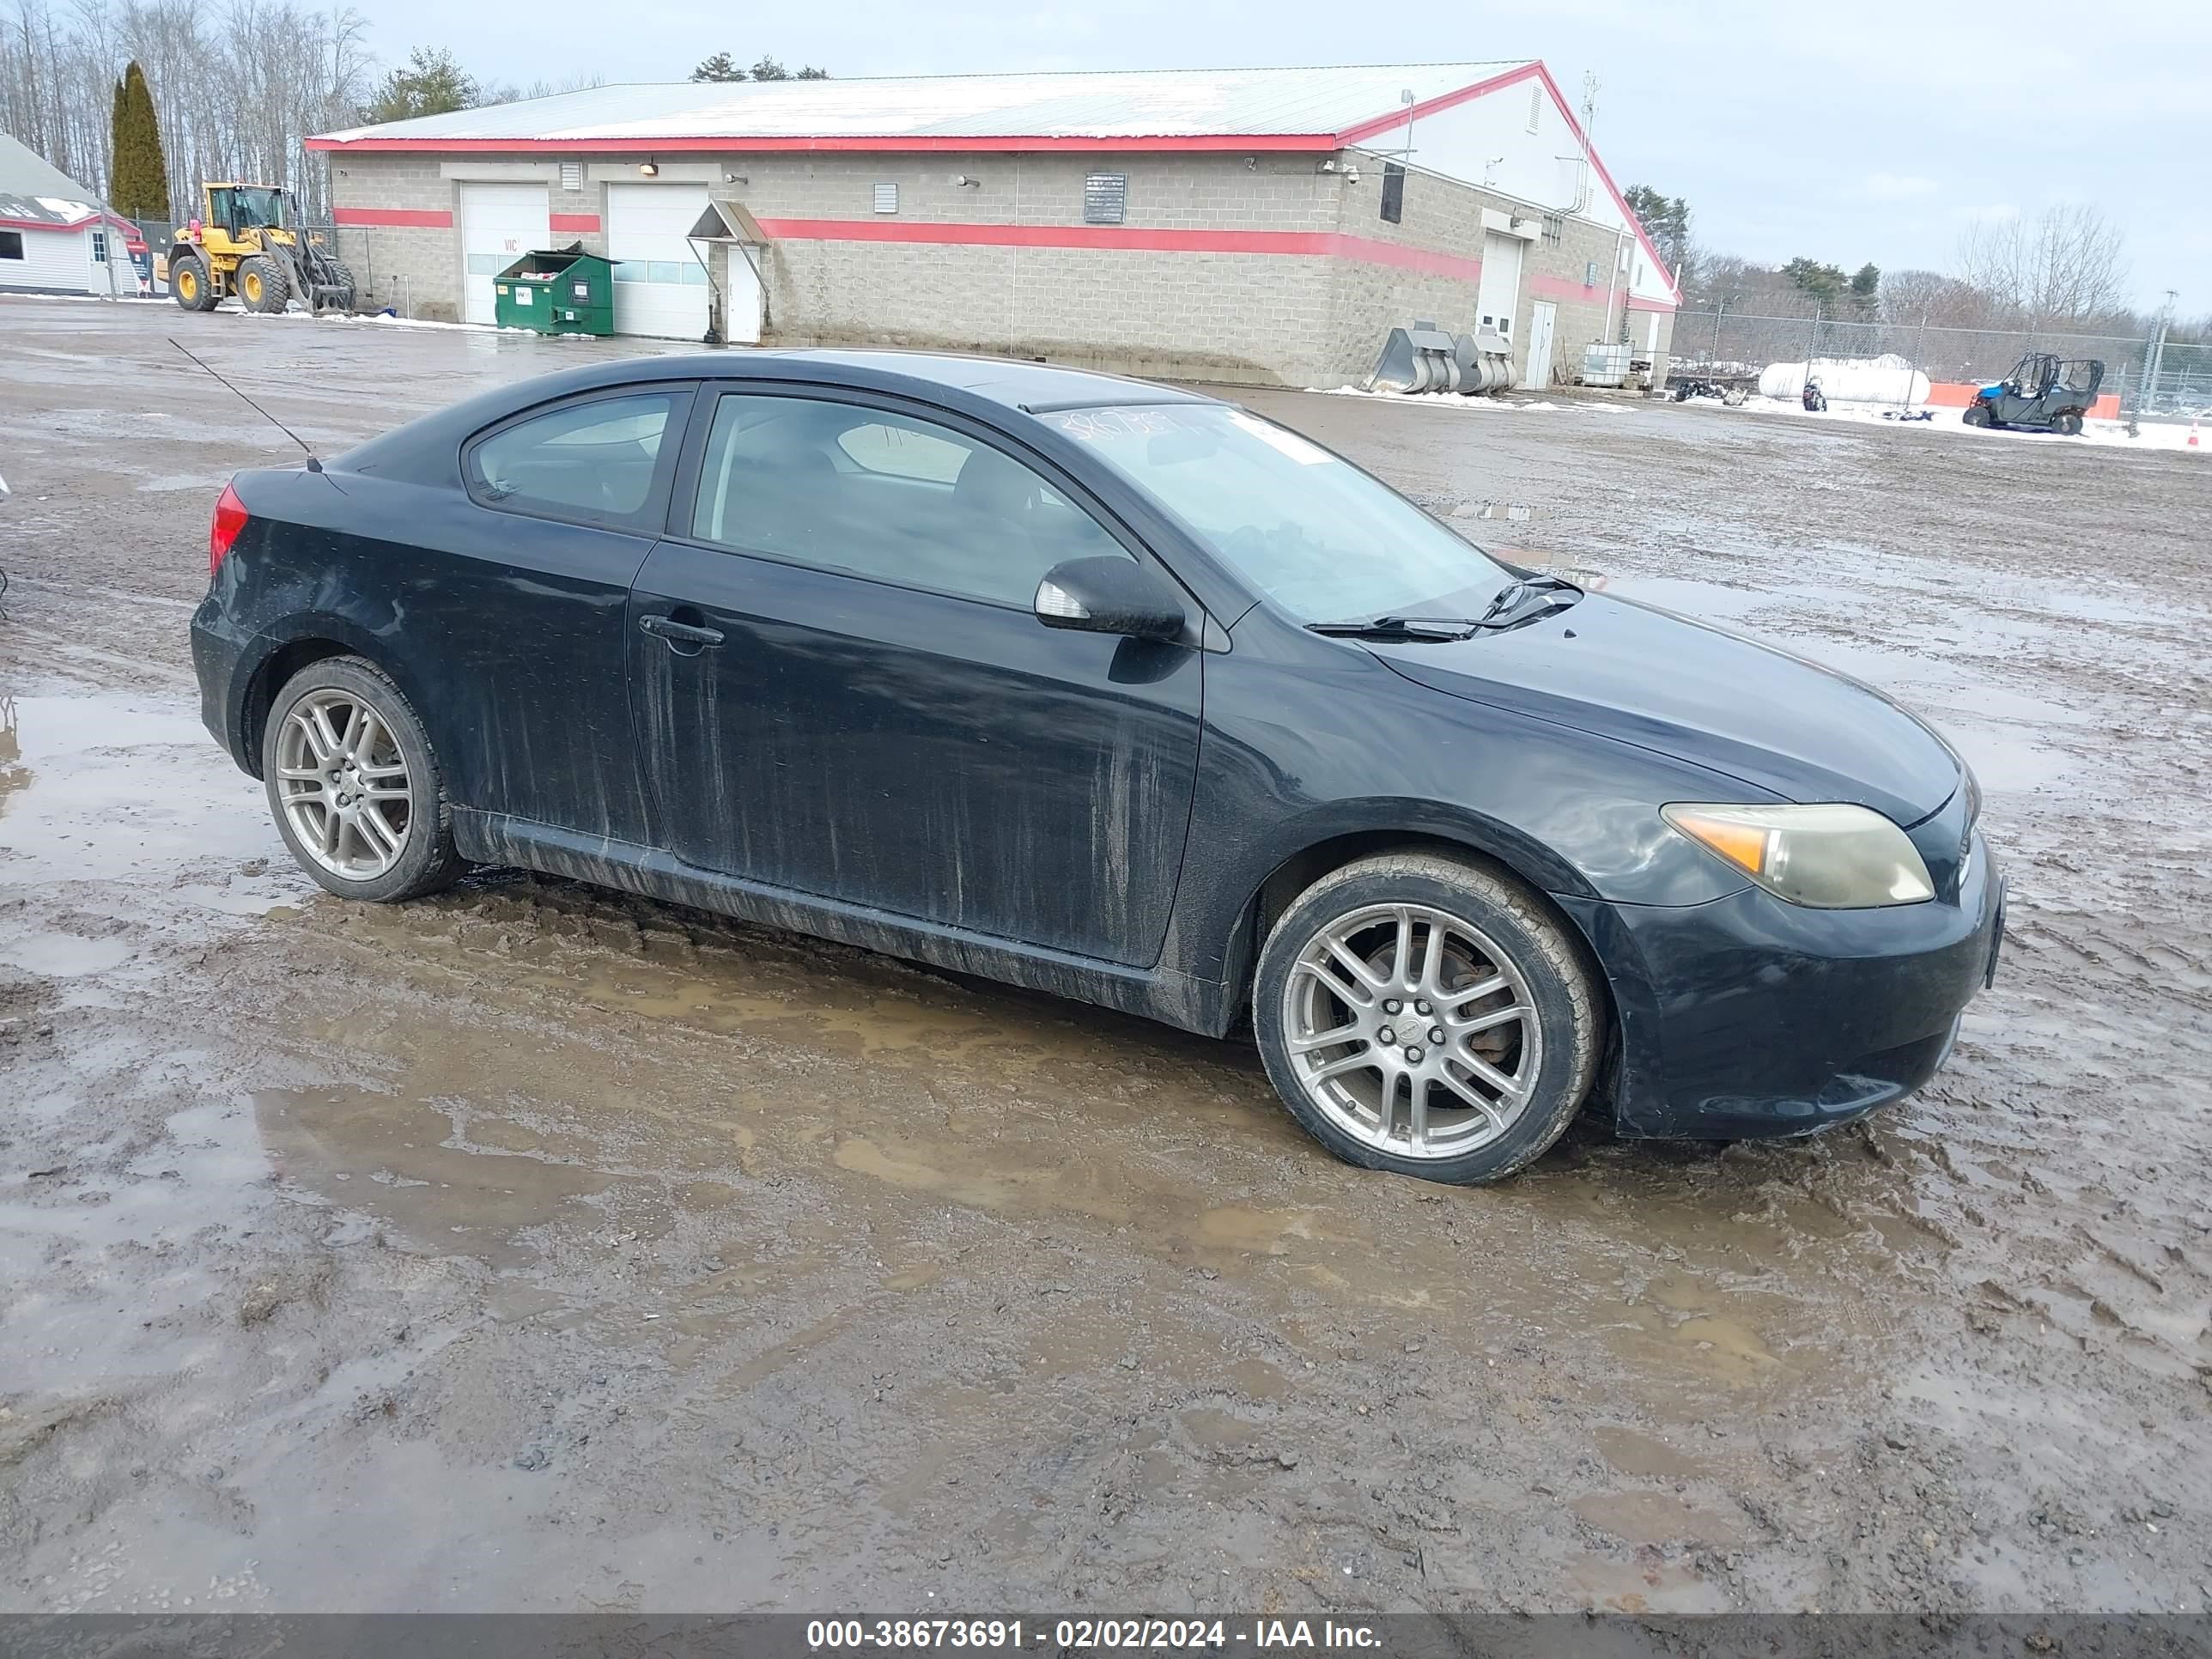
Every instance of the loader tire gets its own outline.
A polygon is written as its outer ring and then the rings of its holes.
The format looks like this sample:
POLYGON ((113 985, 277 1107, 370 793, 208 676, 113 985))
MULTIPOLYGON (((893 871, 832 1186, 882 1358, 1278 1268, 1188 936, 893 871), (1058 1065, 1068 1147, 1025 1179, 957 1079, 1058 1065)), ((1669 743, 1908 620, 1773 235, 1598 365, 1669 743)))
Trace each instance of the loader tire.
POLYGON ((238 269, 237 285, 239 295, 249 310, 267 313, 280 313, 286 309, 290 295, 290 283, 280 264, 265 256, 256 255, 242 261, 238 269))
POLYGON ((332 258, 326 262, 330 282, 337 285, 340 291, 327 302, 327 307, 350 313, 356 307, 357 295, 356 280, 349 266, 332 258))
POLYGON ((219 302, 204 264, 195 256, 179 255, 172 259, 168 280, 173 297, 179 307, 189 311, 210 311, 219 302))

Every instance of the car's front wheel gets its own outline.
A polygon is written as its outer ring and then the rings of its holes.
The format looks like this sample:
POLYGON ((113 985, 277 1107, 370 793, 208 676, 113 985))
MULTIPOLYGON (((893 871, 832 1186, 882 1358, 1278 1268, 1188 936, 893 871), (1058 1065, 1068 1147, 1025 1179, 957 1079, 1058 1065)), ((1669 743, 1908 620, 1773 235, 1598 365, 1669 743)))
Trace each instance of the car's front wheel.
POLYGON ((1483 866, 1423 852, 1362 860, 1320 879, 1281 915, 1262 949, 1255 989, 1255 1031, 1270 1078, 1298 1121, 1336 1156, 1353 1164, 1455 1184, 1494 1182, 1525 1168, 1562 1134, 1590 1090, 1602 1041, 1602 1006, 1579 946, 1550 911, 1526 889, 1483 866))
POLYGON ((326 890, 344 897, 389 902, 418 896, 448 886, 465 867, 454 846, 441 775, 422 723, 396 684, 374 664, 356 656, 319 660, 300 672, 280 690, 270 712, 263 738, 263 773, 273 815, 287 844, 303 868, 326 890))

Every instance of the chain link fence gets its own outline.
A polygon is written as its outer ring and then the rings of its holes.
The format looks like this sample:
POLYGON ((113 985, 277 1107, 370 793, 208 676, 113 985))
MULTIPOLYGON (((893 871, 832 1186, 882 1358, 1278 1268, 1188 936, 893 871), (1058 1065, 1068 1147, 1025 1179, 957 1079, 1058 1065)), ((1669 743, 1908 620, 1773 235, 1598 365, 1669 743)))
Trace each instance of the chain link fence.
POLYGON ((1672 337, 1670 371, 1674 377, 1753 380, 1770 363, 1864 360, 1892 356, 1919 370, 1929 381, 1984 385, 2004 378, 2024 355, 2045 351, 2065 359, 2094 358, 2106 364, 2102 390, 2118 395, 2123 413, 2145 419, 2212 419, 2212 346, 2045 330, 1959 328, 1909 320, 1855 320, 1817 316, 1781 317, 1741 313, 1723 309, 1676 313, 1672 337))

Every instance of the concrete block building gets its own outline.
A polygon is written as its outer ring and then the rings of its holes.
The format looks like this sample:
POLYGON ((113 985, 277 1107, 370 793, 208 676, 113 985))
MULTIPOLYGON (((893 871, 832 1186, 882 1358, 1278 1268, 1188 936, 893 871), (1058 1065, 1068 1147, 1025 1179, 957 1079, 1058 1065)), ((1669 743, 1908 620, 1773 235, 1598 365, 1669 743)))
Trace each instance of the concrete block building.
POLYGON ((988 351, 1170 377, 1333 387, 1370 368, 1389 328, 1428 320, 1455 333, 1488 327, 1510 340, 1516 383, 1533 390, 1575 378, 1590 342, 1625 343, 1662 372, 1678 290, 1541 62, 1095 73, 611 87, 323 136, 338 225, 371 296, 420 318, 491 322, 494 276, 525 252, 577 243, 614 261, 617 332, 773 344, 873 343, 988 351))

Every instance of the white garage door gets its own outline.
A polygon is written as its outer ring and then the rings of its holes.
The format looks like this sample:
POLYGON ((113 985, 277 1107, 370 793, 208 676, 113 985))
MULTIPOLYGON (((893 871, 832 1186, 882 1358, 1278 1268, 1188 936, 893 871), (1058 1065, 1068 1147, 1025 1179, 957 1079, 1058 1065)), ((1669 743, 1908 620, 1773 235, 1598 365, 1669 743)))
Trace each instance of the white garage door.
POLYGON ((618 333, 699 341, 708 328, 710 291, 706 273, 686 236, 708 208, 708 190, 702 185, 617 184, 608 188, 608 251, 614 265, 614 327, 618 333))
POLYGON ((494 277, 524 253, 550 246, 547 187, 542 185, 462 184, 460 187, 465 266, 465 321, 492 325, 495 320, 494 277))

